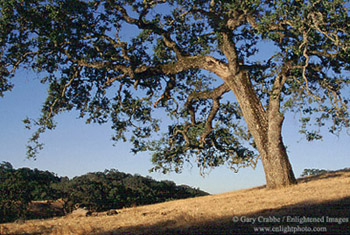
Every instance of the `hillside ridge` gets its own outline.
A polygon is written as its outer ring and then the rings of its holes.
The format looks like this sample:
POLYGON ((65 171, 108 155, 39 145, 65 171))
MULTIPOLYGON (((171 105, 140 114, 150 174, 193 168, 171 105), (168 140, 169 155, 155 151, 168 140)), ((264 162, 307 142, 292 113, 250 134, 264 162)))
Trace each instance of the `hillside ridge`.
POLYGON ((157 203, 172 200, 208 195, 208 193, 196 188, 185 185, 178 185, 174 182, 169 180, 158 181, 148 176, 145 177, 138 174, 133 175, 119 171, 115 169, 106 170, 103 172, 92 172, 70 179, 67 177, 59 177, 54 173, 37 169, 23 168, 14 169, 10 162, 4 162, 0 164, 0 223, 5 223, 12 222, 19 219, 41 219, 68 214, 78 207, 85 207, 91 212, 100 212, 112 209, 118 209, 135 206, 157 203))
POLYGON ((2 234, 32 234, 36 233, 45 234, 143 234, 224 234, 249 234, 261 231, 262 234, 272 233, 267 229, 283 232, 293 231, 306 233, 339 234, 349 234, 350 222, 350 170, 340 170, 316 176, 311 176, 299 179, 297 185, 285 188, 269 190, 262 186, 239 190, 231 192, 173 201, 119 210, 117 215, 101 217, 81 217, 77 218, 67 217, 56 218, 47 220, 37 220, 27 221, 23 224, 12 223, 0 225, 2 234))

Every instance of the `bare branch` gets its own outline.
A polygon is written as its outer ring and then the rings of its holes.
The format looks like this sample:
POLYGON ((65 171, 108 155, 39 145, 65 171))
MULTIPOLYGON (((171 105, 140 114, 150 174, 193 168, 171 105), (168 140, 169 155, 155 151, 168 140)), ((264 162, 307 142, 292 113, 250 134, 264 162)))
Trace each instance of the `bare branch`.
POLYGON ((110 37, 106 35, 98 35, 98 36, 107 40, 114 48, 118 49, 118 48, 122 49, 122 56, 125 60, 130 61, 132 61, 131 60, 127 53, 127 43, 125 42, 121 42, 118 36, 117 37, 117 42, 113 39, 110 37))
POLYGON ((67 89, 70 86, 74 79, 78 77, 82 69, 82 67, 75 67, 74 69, 75 71, 72 77, 68 82, 69 83, 65 84, 61 92, 61 97, 57 97, 54 101, 50 106, 50 111, 48 115, 47 115, 45 119, 45 123, 47 123, 49 119, 51 119, 52 118, 55 111, 54 109, 56 105, 60 98, 64 97, 67 89))
MULTIPOLYGON (((279 30, 284 30, 285 28, 284 24, 285 25, 288 25, 294 28, 293 25, 293 23, 289 20, 281 20, 278 24, 264 25, 264 27, 265 29, 270 31, 279 30)), ((255 18, 251 15, 247 15, 246 18, 248 22, 253 28, 257 30, 259 29, 259 25, 255 18)))
POLYGON ((190 95, 187 100, 186 104, 190 104, 194 99, 216 99, 220 97, 224 94, 230 91, 230 90, 229 86, 225 83, 223 83, 223 84, 211 91, 194 92, 190 94, 190 95))
POLYGON ((142 18, 143 14, 141 14, 139 19, 136 19, 129 16, 126 10, 122 6, 118 5, 115 5, 116 9, 120 11, 122 14, 124 20, 128 23, 133 24, 137 26, 141 29, 150 29, 155 33, 159 35, 163 36, 163 40, 166 46, 172 49, 176 54, 179 60, 184 54, 181 48, 176 44, 176 42, 171 39, 170 33, 165 30, 161 28, 157 25, 153 23, 146 23, 142 18))
POLYGON ((231 37, 226 32, 222 32, 223 42, 221 46, 221 49, 225 55, 228 61, 228 65, 231 71, 231 73, 236 74, 238 74, 240 69, 240 66, 238 60, 238 54, 236 50, 236 48, 234 44, 230 39, 231 37))
POLYGON ((220 98, 215 98, 217 99, 213 99, 213 103, 212 107, 205 124, 205 128, 200 138, 201 146, 205 146, 204 145, 206 142, 205 138, 211 133, 213 129, 212 126, 212 122, 216 115, 220 107, 220 101, 219 103, 220 98))
POLYGON ((219 100, 221 99, 222 95, 230 91, 230 89, 226 83, 224 83, 215 89, 211 91, 194 92, 190 94, 185 104, 185 106, 190 113, 191 117, 191 121, 194 126, 196 123, 195 112, 192 105, 193 101, 193 100, 204 99, 212 99, 213 101, 212 107, 205 124, 205 129, 202 134, 200 139, 201 145, 202 146, 206 143, 205 138, 211 133, 212 129, 212 122, 215 117, 215 116, 219 109, 220 104, 219 100))
POLYGON ((308 51, 308 34, 310 30, 310 28, 306 33, 304 30, 303 35, 303 42, 299 47, 300 50, 303 46, 304 47, 303 51, 303 55, 305 58, 306 59, 305 64, 303 67, 302 73, 303 79, 304 77, 307 93, 308 95, 310 92, 308 82, 308 80, 306 76, 306 70, 309 65, 309 61, 310 59, 307 53, 308 51))
POLYGON ((15 72, 15 71, 24 60, 28 58, 27 57, 31 55, 35 55, 39 54, 40 51, 36 51, 32 52, 27 52, 18 60, 17 61, 13 66, 11 70, 8 72, 11 73, 15 72))
POLYGON ((176 83, 175 78, 172 76, 171 75, 169 81, 167 81, 166 87, 164 92, 158 100, 157 98, 157 100, 154 104, 154 108, 156 108, 158 104, 158 103, 162 101, 163 102, 167 100, 172 99, 176 102, 176 100, 171 97, 171 91, 174 87, 175 89, 176 83))

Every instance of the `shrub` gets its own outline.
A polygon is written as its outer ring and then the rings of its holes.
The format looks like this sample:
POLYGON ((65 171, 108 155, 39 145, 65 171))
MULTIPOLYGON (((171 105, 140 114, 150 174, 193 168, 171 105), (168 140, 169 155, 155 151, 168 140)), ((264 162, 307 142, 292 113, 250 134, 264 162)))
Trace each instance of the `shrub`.
POLYGON ((304 170, 301 175, 301 177, 312 176, 323 174, 329 172, 328 170, 320 169, 304 169, 304 170))

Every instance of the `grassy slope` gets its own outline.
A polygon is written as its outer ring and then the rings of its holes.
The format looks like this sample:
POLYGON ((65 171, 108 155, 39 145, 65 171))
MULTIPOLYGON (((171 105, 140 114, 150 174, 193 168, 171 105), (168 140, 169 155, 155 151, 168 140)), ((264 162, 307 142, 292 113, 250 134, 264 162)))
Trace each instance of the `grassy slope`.
POLYGON ((300 179, 298 185, 282 189, 268 190, 263 186, 221 194, 169 202, 120 210, 119 215, 95 217, 75 217, 69 216, 45 220, 35 220, 27 221, 23 224, 15 223, 0 225, 0 234, 113 234, 133 233, 166 234, 233 234, 254 233, 254 227, 272 226, 282 228, 293 227, 297 229, 320 227, 326 228, 328 234, 350 234, 350 171, 338 171, 319 176, 300 179), (316 219, 324 218, 324 222, 303 223, 293 222, 286 223, 287 215, 293 218, 297 216, 316 219), (231 222, 234 215, 240 220, 247 218, 275 219, 281 222, 257 222, 253 225, 245 222, 231 222), (346 219, 343 223, 331 223, 326 221, 327 217, 346 219))

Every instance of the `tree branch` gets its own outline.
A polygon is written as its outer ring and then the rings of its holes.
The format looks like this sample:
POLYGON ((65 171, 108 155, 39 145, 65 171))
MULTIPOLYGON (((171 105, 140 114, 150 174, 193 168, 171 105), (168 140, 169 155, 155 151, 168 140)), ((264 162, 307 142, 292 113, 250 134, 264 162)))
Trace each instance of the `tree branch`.
POLYGON ((191 121, 192 125, 195 125, 196 123, 195 111, 192 106, 193 100, 204 99, 212 99, 213 103, 212 107, 205 124, 205 128, 201 136, 200 141, 202 146, 206 143, 205 138, 211 133, 212 129, 212 122, 215 117, 215 116, 219 109, 220 105, 219 100, 221 99, 222 95, 230 91, 230 89, 226 83, 223 83, 223 84, 211 91, 194 92, 190 94, 185 104, 185 106, 189 112, 191 117, 191 121))
POLYGON ((238 56, 235 44, 229 39, 231 38, 228 32, 222 32, 221 35, 222 33, 223 42, 221 46, 221 49, 225 55, 228 61, 228 66, 232 74, 234 75, 239 73, 240 67, 238 60, 238 56))
POLYGON ((205 138, 211 133, 213 129, 212 126, 212 122, 216 115, 220 107, 220 103, 219 101, 221 97, 217 97, 219 98, 213 99, 213 104, 210 112, 206 121, 204 130, 200 138, 200 145, 204 147, 204 145, 206 142, 205 138))
POLYGON ((147 29, 151 30, 159 35, 163 36, 163 40, 166 46, 172 49, 175 53, 178 59, 179 59, 183 56, 184 56, 183 50, 177 45, 175 41, 172 40, 169 32, 161 28, 157 25, 153 23, 149 23, 144 19, 141 18, 145 16, 145 13, 141 14, 140 15, 139 19, 136 19, 129 16, 126 10, 126 9, 119 5, 116 5, 115 8, 119 11, 121 12, 123 18, 127 23, 132 24, 137 26, 141 29, 147 29))

